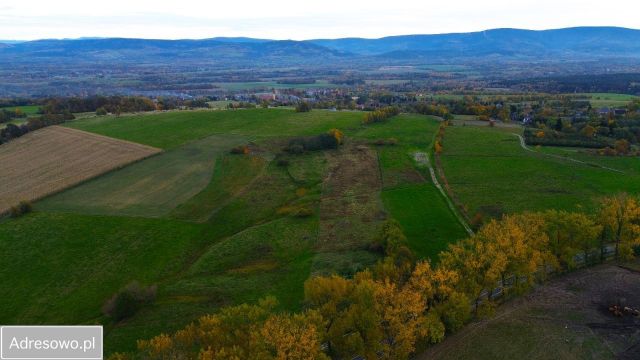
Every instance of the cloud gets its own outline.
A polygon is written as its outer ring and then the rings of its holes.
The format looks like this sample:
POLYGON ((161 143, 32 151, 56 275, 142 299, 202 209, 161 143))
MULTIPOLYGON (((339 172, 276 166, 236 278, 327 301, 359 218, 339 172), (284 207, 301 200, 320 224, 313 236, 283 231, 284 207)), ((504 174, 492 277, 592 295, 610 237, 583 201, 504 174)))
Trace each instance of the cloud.
POLYGON ((558 1, 554 0, 523 0, 519 1, 493 0, 478 1, 452 0, 434 3, 423 0, 408 0, 397 2, 375 0, 361 1, 327 0, 320 2, 303 2, 291 0, 220 2, 197 0, 185 0, 178 2, 159 2, 155 0, 112 0, 105 2, 70 0, 22 0, 0 7, 0 34, 7 39, 64 38, 89 36, 163 38, 203 38, 219 36, 245 36, 280 39, 330 38, 355 36, 366 37, 419 33, 467 32, 500 27, 539 29, 586 25, 610 25, 638 27, 637 16, 640 9, 640 2, 625 0, 612 0, 587 5, 577 0, 558 1), (611 13, 610 9, 625 9, 612 16, 601 16, 611 13))

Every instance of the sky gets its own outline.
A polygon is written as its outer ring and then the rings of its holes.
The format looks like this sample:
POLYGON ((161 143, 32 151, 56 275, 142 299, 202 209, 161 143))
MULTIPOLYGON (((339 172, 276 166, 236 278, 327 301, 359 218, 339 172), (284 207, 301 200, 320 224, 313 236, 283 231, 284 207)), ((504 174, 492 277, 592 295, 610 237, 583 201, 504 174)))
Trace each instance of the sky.
POLYGON ((495 28, 549 29, 576 26, 618 26, 640 29, 640 1, 636 0, 478 0, 474 1, 452 0, 375 0, 361 1, 339 0, 182 0, 178 1, 148 0, 0 0, 0 40, 28 40, 48 38, 110 37, 173 39, 247 36, 257 38, 302 40, 316 38, 362 37, 371 38, 407 34, 428 34, 477 31, 495 28))

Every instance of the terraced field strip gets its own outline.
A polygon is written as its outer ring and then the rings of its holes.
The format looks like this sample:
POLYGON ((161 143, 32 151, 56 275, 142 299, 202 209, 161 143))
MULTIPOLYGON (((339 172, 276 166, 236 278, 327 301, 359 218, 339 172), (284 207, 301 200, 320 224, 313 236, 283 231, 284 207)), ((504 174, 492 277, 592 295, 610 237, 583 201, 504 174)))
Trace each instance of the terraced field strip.
POLYGON ((378 227, 386 217, 380 195, 382 182, 375 152, 365 146, 346 145, 343 149, 328 153, 329 172, 323 183, 323 188, 320 203, 320 220, 318 242, 316 246, 317 253, 314 259, 313 272, 327 272, 348 273, 375 262, 375 255, 366 250, 378 232, 378 227))
POLYGON ((89 133, 78 130, 56 126, 51 126, 26 135, 20 138, 0 146, 0 213, 8 211, 10 207, 23 200, 33 201, 62 190, 117 168, 161 152, 162 150, 148 146, 89 133))

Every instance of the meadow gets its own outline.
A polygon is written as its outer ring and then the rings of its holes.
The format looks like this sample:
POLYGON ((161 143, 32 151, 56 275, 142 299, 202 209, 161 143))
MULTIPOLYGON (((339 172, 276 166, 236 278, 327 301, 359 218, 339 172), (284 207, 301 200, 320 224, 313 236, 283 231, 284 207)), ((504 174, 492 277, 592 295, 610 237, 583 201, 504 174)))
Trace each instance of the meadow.
POLYGON ((486 216, 494 216, 505 213, 551 209, 580 210, 589 211, 594 209, 599 198, 620 192, 640 193, 640 184, 637 169, 636 159, 626 158, 606 158, 590 157, 589 161, 606 163, 611 167, 624 171, 624 174, 590 165, 545 155, 542 150, 533 152, 522 149, 515 134, 520 132, 520 128, 497 128, 469 126, 452 126, 447 128, 443 142, 444 150, 441 156, 442 166, 447 180, 453 192, 470 216, 480 213, 486 216))
MULTIPOLYGON (((248 110, 183 111, 121 116, 89 117, 69 122, 65 126, 109 137, 164 149, 161 153, 91 179, 35 203, 35 212, 17 219, 0 219, 0 275, 9 284, 0 291, 0 322, 7 324, 34 323, 104 324, 107 353, 134 349, 136 340, 179 329, 201 315, 214 312, 222 306, 254 301, 269 294, 279 298, 279 308, 293 311, 302 309, 303 283, 310 275, 336 273, 347 277, 375 263, 382 257, 370 247, 385 220, 397 219, 416 257, 437 260, 437 254, 453 242, 468 236, 433 183, 427 165, 415 162, 415 153, 430 154, 440 122, 434 117, 404 113, 381 123, 362 125, 362 112, 314 110, 303 114, 289 109, 252 109, 248 110), (102 314, 101 306, 113 293, 133 280, 158 285, 158 299, 130 318, 117 324, 102 314), (337 127, 345 133, 345 143, 337 149, 293 154, 282 151, 292 137, 319 135, 337 127), (245 144, 249 154, 233 154, 230 149, 245 144)), ((548 209, 592 209, 600 196, 625 190, 636 194, 640 189, 640 168, 633 158, 601 158, 578 149, 543 148, 526 151, 520 147, 517 127, 457 126, 446 127, 440 160, 452 192, 471 215, 480 212, 492 216, 504 212, 548 209), (548 155, 549 153, 622 169, 624 174, 548 155)), ((20 138, 16 143, 43 132, 47 129, 20 138)))
POLYGON ((74 212, 84 214, 157 217, 166 215, 176 207, 194 196, 209 184, 217 158, 232 147, 240 144, 244 141, 243 137, 214 135, 164 152, 152 158, 112 172, 90 182, 86 182, 67 191, 52 196, 37 204, 40 210, 49 211, 74 212))
POLYGON ((624 108, 629 102, 638 98, 637 96, 625 94, 605 93, 580 93, 574 95, 580 95, 588 97, 590 102, 593 107, 617 107, 624 108))
POLYGON ((0 214, 22 201, 34 201, 102 174, 158 153, 159 149, 105 137, 85 132, 57 126, 51 126, 36 132, 30 133, 0 147, 0 181, 3 185, 0 189, 0 214))
POLYGON ((415 151, 429 152, 439 121, 427 116, 403 114, 379 124, 362 125, 362 112, 317 111, 299 113, 285 109, 255 109, 230 111, 187 111, 121 116, 89 117, 66 123, 68 127, 163 149, 162 153, 92 179, 35 203, 35 212, 18 219, 0 219, 0 275, 11 281, 0 299, 0 323, 45 323, 104 324, 107 353, 134 348, 136 339, 145 338, 182 327, 202 314, 214 312, 221 306, 255 301, 266 295, 276 295, 282 309, 295 310, 302 308, 303 282, 313 274, 338 273, 347 276, 373 264, 382 256, 369 247, 385 219, 398 219, 414 252, 420 257, 433 257, 449 243, 465 235, 425 172, 412 158, 415 151), (157 300, 128 320, 116 324, 101 313, 102 303, 121 287, 134 280, 159 286, 157 300), (319 135, 333 128, 344 130, 347 142, 338 149, 294 155, 281 151, 291 137, 319 135), (231 154, 230 148, 247 144, 250 154, 231 154), (394 145, 376 145, 377 140, 395 138, 394 145), (38 264, 22 271, 30 262, 38 264))
POLYGON ((25 105, 27 106, 22 106, 4 107, 0 108, 1 109, 9 111, 14 111, 19 108, 22 112, 28 116, 32 116, 38 114, 39 109, 40 111, 40 106, 36 105, 25 105))

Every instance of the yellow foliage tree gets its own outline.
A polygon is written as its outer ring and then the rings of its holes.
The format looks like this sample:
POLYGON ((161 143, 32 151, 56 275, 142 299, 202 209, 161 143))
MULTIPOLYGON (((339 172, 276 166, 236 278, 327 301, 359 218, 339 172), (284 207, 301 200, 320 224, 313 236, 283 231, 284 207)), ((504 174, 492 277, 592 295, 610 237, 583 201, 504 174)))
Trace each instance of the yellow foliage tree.
POLYGON ((265 341, 268 352, 273 359, 282 360, 313 360, 330 359, 322 352, 319 332, 322 328, 323 319, 319 312, 313 310, 302 314, 284 314, 271 316, 265 323, 261 330, 261 334, 265 341))
POLYGON ((633 256, 632 246, 640 243, 640 213, 640 209, 636 199, 626 194, 621 194, 603 199, 598 216, 598 220, 603 227, 604 231, 615 244, 615 250, 616 258, 628 258, 633 256))
POLYGON ((441 154, 443 150, 443 148, 439 140, 436 140, 434 145, 434 149, 436 154, 441 154))
POLYGON ((329 130, 329 134, 334 137, 338 145, 344 144, 343 143, 344 137, 344 133, 338 129, 334 129, 336 128, 329 130))
POLYGON ((410 354, 415 350, 415 344, 418 339, 427 335, 426 331, 424 314, 426 307, 421 293, 408 286, 399 287, 395 283, 388 281, 375 283, 375 309, 381 321, 381 327, 385 339, 382 343, 382 352, 380 358, 385 359, 408 359, 410 354))

